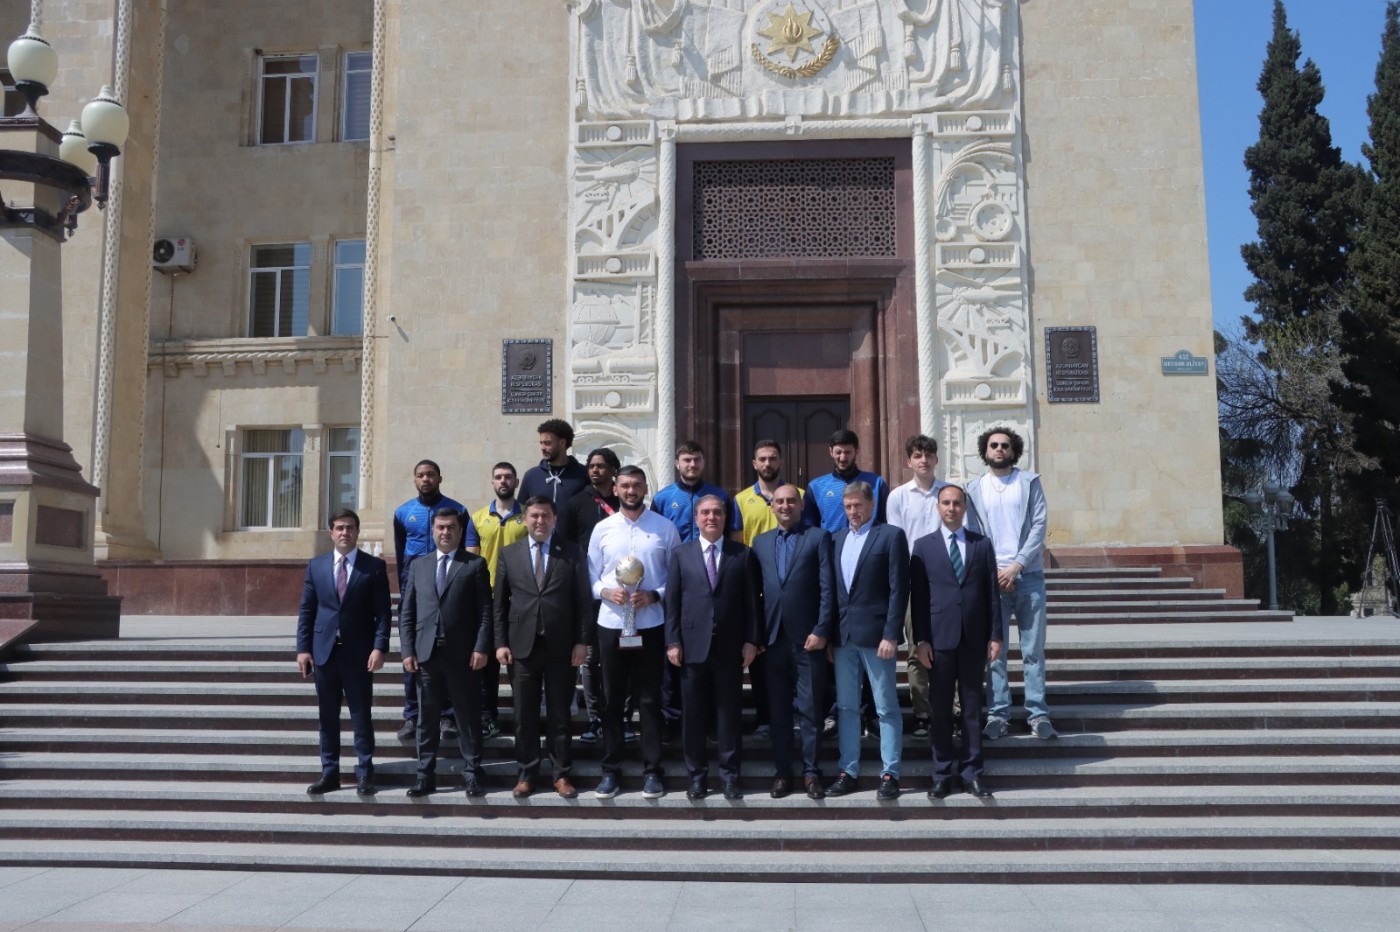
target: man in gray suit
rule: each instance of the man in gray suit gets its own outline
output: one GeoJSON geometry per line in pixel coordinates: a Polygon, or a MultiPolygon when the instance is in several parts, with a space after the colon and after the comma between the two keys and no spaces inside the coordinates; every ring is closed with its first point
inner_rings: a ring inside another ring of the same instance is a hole
{"type": "Polygon", "coordinates": [[[793,718],[796,710],[801,745],[804,787],[809,798],[822,799],[825,795],[817,762],[829,673],[826,649],[835,620],[835,581],[831,536],[824,529],[803,524],[803,497],[796,487],[787,483],[774,490],[771,507],[779,526],[754,537],[753,548],[761,571],[768,696],[775,777],[770,794],[774,798],[783,798],[792,790],[793,718]]]}
{"type": "Polygon", "coordinates": [[[882,769],[877,798],[884,800],[898,798],[903,729],[896,689],[896,652],[901,641],[908,598],[909,551],[903,531],[889,524],[874,524],[875,496],[870,484],[858,480],[846,485],[842,501],[849,526],[834,536],[838,622],[834,658],[839,727],[840,774],[826,792],[835,797],[857,790],[860,749],[860,687],[862,670],[869,679],[879,722],[882,769]]]}
{"type": "Polygon", "coordinates": [[[533,792],[540,768],[540,700],[542,690],[546,701],[549,746],[554,789],[562,798],[573,799],[578,794],[570,779],[571,763],[570,708],[576,669],[584,662],[590,638],[596,644],[596,626],[584,559],[576,546],[555,535],[556,513],[553,499],[539,494],[525,502],[524,515],[527,537],[503,548],[496,571],[494,624],[497,661],[511,669],[515,719],[515,747],[520,772],[512,795],[525,799],[533,792]]]}
{"type": "Polygon", "coordinates": [[[417,729],[418,776],[407,796],[417,799],[436,790],[435,766],[440,737],[439,712],[449,699],[457,712],[466,796],[484,796],[481,778],[480,670],[486,665],[492,642],[491,591],[486,560],[460,549],[463,531],[462,514],[449,506],[433,511],[431,533],[436,548],[430,560],[426,555],[412,562],[400,609],[400,641],[404,670],[418,673],[419,714],[417,729]]]}

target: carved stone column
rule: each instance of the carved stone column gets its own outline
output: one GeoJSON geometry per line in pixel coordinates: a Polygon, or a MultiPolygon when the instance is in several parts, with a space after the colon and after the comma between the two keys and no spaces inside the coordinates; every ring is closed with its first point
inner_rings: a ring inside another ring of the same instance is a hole
{"type": "MultiPolygon", "coordinates": [[[[68,445],[63,442],[63,391],[61,234],[40,219],[60,214],[59,192],[41,185],[6,183],[5,196],[10,203],[34,204],[36,222],[15,222],[9,216],[0,232],[0,619],[38,622],[31,635],[45,638],[117,636],[120,599],[108,596],[106,586],[94,564],[92,536],[97,489],[85,481],[68,445]]],[[[0,140],[5,149],[57,155],[59,135],[50,125],[37,121],[33,130],[6,129],[0,140]]]]}

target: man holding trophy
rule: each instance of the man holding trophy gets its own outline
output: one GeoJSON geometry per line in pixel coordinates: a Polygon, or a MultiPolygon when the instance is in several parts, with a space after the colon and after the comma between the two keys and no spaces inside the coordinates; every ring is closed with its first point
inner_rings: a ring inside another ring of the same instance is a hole
{"type": "Polygon", "coordinates": [[[604,756],[602,762],[603,776],[594,794],[598,798],[614,798],[619,792],[624,744],[623,713],[629,690],[635,689],[640,715],[645,799],[654,799],[666,795],[662,780],[662,718],[660,706],[661,679],[665,660],[664,614],[660,603],[666,589],[668,557],[680,540],[673,523],[646,508],[647,480],[642,468],[630,464],[618,471],[615,483],[620,509],[596,525],[588,547],[588,566],[593,595],[601,601],[598,618],[598,647],[603,685],[604,756]]]}

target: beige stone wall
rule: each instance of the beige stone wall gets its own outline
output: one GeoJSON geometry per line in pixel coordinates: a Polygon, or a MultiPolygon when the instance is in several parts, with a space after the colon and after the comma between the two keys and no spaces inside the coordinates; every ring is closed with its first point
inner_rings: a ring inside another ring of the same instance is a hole
{"type": "Polygon", "coordinates": [[[1191,0],[1126,3],[1115,0],[1076,0],[1070,3],[1029,2],[1022,7],[1033,324],[1035,328],[1038,460],[1050,500],[1051,544],[1219,544],[1223,537],[1213,362],[1210,377],[1165,377],[1159,359],[1183,348],[1213,359],[1212,318],[1191,0]],[[1097,326],[1102,404],[1045,403],[1044,326],[1097,326]]]}
{"type": "Polygon", "coordinates": [[[505,458],[522,470],[539,460],[535,428],[544,415],[502,417],[499,412],[502,339],[553,338],[555,414],[565,411],[561,376],[565,363],[569,19],[562,4],[541,4],[528,12],[517,0],[474,0],[469,4],[396,4],[399,57],[390,79],[398,93],[392,172],[391,254],[387,268],[388,302],[380,311],[397,316],[396,324],[384,322],[380,363],[389,367],[383,404],[390,413],[384,443],[383,503],[387,511],[412,495],[412,465],[423,456],[438,460],[444,469],[446,493],[478,506],[488,500],[490,465],[505,458]]]}
{"type": "Polygon", "coordinates": [[[241,427],[299,427],[318,438],[326,427],[359,424],[358,337],[329,339],[334,241],[364,236],[368,142],[339,142],[343,53],[370,49],[372,0],[331,0],[315,4],[288,4],[265,0],[235,4],[172,3],[167,28],[156,237],[192,236],[198,248],[198,267],[190,275],[156,276],[150,306],[153,360],[147,392],[146,482],[144,507],[148,532],[168,559],[305,556],[322,545],[320,495],[321,446],[308,440],[301,530],[237,531],[231,503],[236,501],[237,462],[229,457],[228,438],[241,427]],[[248,339],[248,250],[254,244],[311,242],[310,332],[321,356],[306,352],[305,341],[248,339]],[[255,146],[259,53],[314,52],[320,54],[315,144],[255,146]],[[182,364],[163,366],[164,356],[203,353],[209,360],[208,375],[200,376],[182,364]],[[263,366],[240,360],[228,375],[220,363],[247,352],[272,354],[263,366]],[[295,357],[288,368],[279,359],[290,351],[295,357]]]}

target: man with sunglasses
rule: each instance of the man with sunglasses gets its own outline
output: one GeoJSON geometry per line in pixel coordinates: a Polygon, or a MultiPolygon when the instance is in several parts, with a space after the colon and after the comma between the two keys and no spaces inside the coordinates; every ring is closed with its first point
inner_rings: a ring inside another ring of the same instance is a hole
{"type": "MultiPolygon", "coordinates": [[[[1044,653],[1047,622],[1043,554],[1048,522],[1046,501],[1039,475],[1018,468],[1025,441],[1010,427],[995,426],[978,436],[978,452],[989,470],[966,487],[971,504],[967,525],[991,539],[996,555],[998,584],[1001,594],[1003,619],[1014,613],[1022,658],[1024,682],[1024,705],[1031,734],[1046,740],[1057,737],[1046,702],[1044,653]]],[[[992,741],[1008,734],[1011,698],[1005,650],[989,664],[991,697],[983,737],[992,741]]]]}

